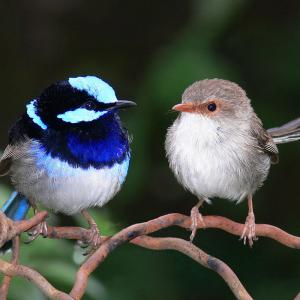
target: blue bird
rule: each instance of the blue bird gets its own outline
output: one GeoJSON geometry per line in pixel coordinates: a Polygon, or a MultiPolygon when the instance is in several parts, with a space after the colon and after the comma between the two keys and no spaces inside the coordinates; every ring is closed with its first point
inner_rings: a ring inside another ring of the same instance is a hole
{"type": "MultiPolygon", "coordinates": [[[[104,205],[115,196],[120,189],[126,177],[129,165],[130,157],[129,139],[127,131],[122,125],[118,115],[119,109],[134,106],[134,102],[122,100],[118,100],[112,87],[104,81],[94,76],[85,76],[56,82],[44,90],[41,95],[27,104],[25,113],[18,119],[9,132],[9,143],[4,152],[0,161],[0,176],[9,175],[16,190],[1,209],[7,216],[14,220],[24,219],[30,206],[35,208],[38,203],[55,212],[71,215],[81,212],[90,224],[94,237],[91,243],[94,248],[99,244],[99,232],[96,224],[87,212],[87,208],[104,205]]],[[[33,239],[42,232],[41,228],[34,233],[33,239]]]]}

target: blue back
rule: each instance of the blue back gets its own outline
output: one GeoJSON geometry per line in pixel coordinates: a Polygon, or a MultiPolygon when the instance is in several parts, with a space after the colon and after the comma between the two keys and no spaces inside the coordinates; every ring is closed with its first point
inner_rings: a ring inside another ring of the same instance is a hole
{"type": "MultiPolygon", "coordinates": [[[[18,192],[14,191],[10,196],[1,209],[1,210],[6,216],[14,221],[19,221],[25,219],[26,216],[30,208],[30,204],[28,200],[23,196],[18,193],[18,192]]],[[[9,241],[4,244],[0,250],[2,252],[4,252],[10,249],[12,245],[12,241],[9,241]]]]}

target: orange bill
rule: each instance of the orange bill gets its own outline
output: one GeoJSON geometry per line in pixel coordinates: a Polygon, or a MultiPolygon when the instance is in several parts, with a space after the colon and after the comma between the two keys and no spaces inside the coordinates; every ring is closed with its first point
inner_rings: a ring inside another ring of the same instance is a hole
{"type": "Polygon", "coordinates": [[[172,110],[178,111],[181,112],[193,112],[195,111],[195,107],[193,103],[189,102],[184,102],[186,103],[181,103],[174,106],[173,106],[172,110]]]}

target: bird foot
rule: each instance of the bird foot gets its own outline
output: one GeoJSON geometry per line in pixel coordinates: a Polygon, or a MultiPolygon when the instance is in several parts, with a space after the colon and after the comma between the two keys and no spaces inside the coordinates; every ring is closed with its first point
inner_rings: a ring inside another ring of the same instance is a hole
{"type": "Polygon", "coordinates": [[[101,243],[101,236],[98,228],[96,224],[92,224],[90,227],[89,232],[90,232],[89,237],[87,240],[82,240],[78,241],[79,246],[82,248],[88,248],[85,253],[82,254],[85,256],[86,256],[93,253],[94,252],[98,249],[101,243]]]}
{"type": "Polygon", "coordinates": [[[240,240],[243,240],[244,245],[246,245],[248,239],[249,246],[252,248],[254,240],[255,241],[259,239],[256,237],[255,222],[255,217],[253,212],[250,212],[247,217],[246,220],[242,234],[240,238],[240,240]]]}
{"type": "Polygon", "coordinates": [[[199,211],[199,206],[194,206],[191,211],[190,215],[191,219],[191,224],[190,231],[191,229],[190,242],[192,243],[195,236],[196,235],[199,223],[201,223],[202,227],[205,228],[206,226],[202,215],[199,211]]]}
{"type": "Polygon", "coordinates": [[[29,244],[30,243],[36,239],[40,235],[44,237],[44,238],[47,237],[48,231],[47,225],[45,221],[42,221],[42,222],[35,226],[27,232],[30,237],[29,238],[25,243],[29,244]]]}
{"type": "Polygon", "coordinates": [[[89,247],[88,248],[88,250],[82,255],[87,255],[91,254],[96,251],[99,247],[101,243],[101,238],[99,230],[97,225],[95,221],[85,208],[82,212],[83,217],[85,218],[89,225],[89,234],[90,232],[89,238],[79,242],[80,247],[85,248],[89,247]]]}

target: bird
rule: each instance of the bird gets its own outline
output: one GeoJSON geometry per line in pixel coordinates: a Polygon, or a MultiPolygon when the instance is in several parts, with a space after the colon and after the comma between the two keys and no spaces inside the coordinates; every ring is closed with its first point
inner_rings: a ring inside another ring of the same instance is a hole
{"type": "MultiPolygon", "coordinates": [[[[30,207],[37,209],[37,205],[41,204],[55,213],[62,213],[66,215],[73,215],[81,212],[92,230],[92,237],[89,242],[94,249],[99,245],[100,239],[99,231],[96,223],[87,211],[88,208],[97,206],[101,207],[113,198],[119,191],[127,175],[131,155],[130,148],[130,138],[127,129],[123,127],[119,115],[120,109],[136,106],[135,102],[117,99],[114,89],[106,82],[97,76],[78,76],[55,82],[42,91],[40,95],[34,99],[29,101],[24,112],[10,129],[8,145],[4,151],[0,160],[0,176],[8,175],[15,190],[1,209],[10,219],[17,220],[24,219],[30,207]]],[[[32,240],[46,231],[46,224],[40,224],[32,233],[32,240]]]]}
{"type": "Polygon", "coordinates": [[[271,164],[278,164],[279,156],[277,144],[300,140],[300,117],[282,126],[265,130],[261,121],[252,108],[251,102],[246,93],[238,84],[227,80],[217,79],[204,79],[191,84],[183,93],[181,103],[175,105],[172,109],[180,113],[172,125],[168,128],[165,143],[166,155],[171,169],[182,186],[198,198],[198,204],[191,209],[191,231],[190,242],[194,239],[199,221],[205,228],[205,223],[199,209],[203,203],[211,203],[212,198],[222,198],[239,203],[245,199],[248,199],[248,213],[241,237],[244,243],[248,242],[251,248],[256,239],[255,228],[255,218],[253,206],[253,196],[257,189],[262,186],[268,175],[271,164]]]}

